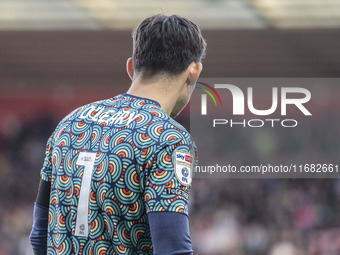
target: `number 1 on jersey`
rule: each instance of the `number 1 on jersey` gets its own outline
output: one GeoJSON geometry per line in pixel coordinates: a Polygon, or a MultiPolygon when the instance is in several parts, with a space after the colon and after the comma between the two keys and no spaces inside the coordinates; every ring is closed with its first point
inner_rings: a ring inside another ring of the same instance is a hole
{"type": "Polygon", "coordinates": [[[75,235],[80,236],[87,237],[88,233],[89,225],[88,220],[89,200],[91,184],[91,179],[95,161],[96,153],[92,152],[87,152],[82,151],[79,154],[76,164],[84,167],[84,171],[81,185],[79,194],[79,198],[77,210],[76,220],[75,235]]]}

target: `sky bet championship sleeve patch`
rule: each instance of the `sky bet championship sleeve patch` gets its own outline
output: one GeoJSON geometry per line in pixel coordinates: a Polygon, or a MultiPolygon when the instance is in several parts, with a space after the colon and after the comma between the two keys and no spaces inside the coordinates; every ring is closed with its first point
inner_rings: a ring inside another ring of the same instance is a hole
{"type": "Polygon", "coordinates": [[[190,154],[186,152],[176,150],[175,153],[175,173],[176,177],[182,185],[187,186],[191,184],[192,180],[193,160],[193,156],[190,154]]]}

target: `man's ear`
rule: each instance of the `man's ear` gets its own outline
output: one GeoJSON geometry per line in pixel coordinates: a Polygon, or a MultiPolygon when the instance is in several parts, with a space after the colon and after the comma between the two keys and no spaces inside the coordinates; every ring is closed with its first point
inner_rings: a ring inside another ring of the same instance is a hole
{"type": "Polygon", "coordinates": [[[134,65],[133,60],[130,56],[130,58],[128,58],[126,65],[127,72],[131,80],[133,80],[134,72],[134,65]]]}
{"type": "Polygon", "coordinates": [[[201,62],[193,62],[189,65],[188,69],[189,73],[188,72],[188,77],[187,81],[188,85],[192,85],[196,83],[197,79],[198,79],[203,68],[203,66],[201,62]]]}

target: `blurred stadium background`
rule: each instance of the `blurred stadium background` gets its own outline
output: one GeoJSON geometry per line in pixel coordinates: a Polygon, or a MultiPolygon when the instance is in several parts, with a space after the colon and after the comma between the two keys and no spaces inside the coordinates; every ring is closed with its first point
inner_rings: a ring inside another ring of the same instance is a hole
{"type": "MultiPolygon", "coordinates": [[[[32,213],[46,141],[60,119],[77,106],[103,98],[107,98],[126,91],[130,83],[125,71],[125,61],[131,54],[131,29],[147,16],[158,13],[171,14],[175,13],[190,18],[202,28],[202,32],[208,43],[208,51],[201,77],[340,77],[340,0],[171,0],[160,1],[68,0],[51,1],[41,0],[0,0],[0,229],[0,255],[31,255],[28,238],[32,223],[32,213]]],[[[196,255],[331,255],[340,254],[340,181],[333,179],[277,179],[273,180],[195,179],[192,191],[190,225],[196,255]]],[[[333,111],[333,115],[325,115],[317,128],[322,131],[327,120],[339,126],[333,111]]],[[[310,148],[323,148],[323,136],[310,141],[310,148]]],[[[187,126],[189,122],[189,111],[185,110],[177,120],[187,126]]],[[[331,142],[332,134],[325,134],[331,142]]]]}

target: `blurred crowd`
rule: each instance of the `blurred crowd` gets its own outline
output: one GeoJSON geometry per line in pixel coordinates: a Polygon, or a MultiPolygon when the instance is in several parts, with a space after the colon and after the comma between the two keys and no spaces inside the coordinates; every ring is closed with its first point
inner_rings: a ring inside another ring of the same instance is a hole
{"type": "Polygon", "coordinates": [[[40,170],[41,169],[44,156],[45,144],[55,124],[51,118],[42,116],[32,120],[28,123],[24,123],[13,115],[9,115],[7,119],[3,119],[0,132],[0,190],[1,194],[0,199],[0,255],[27,255],[32,254],[29,244],[28,238],[32,224],[33,206],[38,187],[40,170]]]}
{"type": "MultiPolygon", "coordinates": [[[[336,179],[195,179],[190,195],[190,230],[196,255],[330,255],[340,254],[340,181],[336,179]]],[[[42,165],[46,141],[56,124],[51,117],[42,116],[25,123],[15,118],[2,120],[0,135],[0,225],[0,255],[27,255],[32,254],[29,244],[28,238],[32,223],[33,204],[38,186],[40,169],[42,165]]],[[[317,143],[325,141],[318,137],[307,142],[310,148],[319,148],[323,151],[323,145],[317,143]]],[[[334,116],[325,116],[317,128],[323,129],[324,121],[334,122],[334,116]]],[[[325,136],[333,137],[325,131],[325,136]]],[[[320,152],[314,151],[314,155],[320,152]]]]}
{"type": "MultiPolygon", "coordinates": [[[[340,178],[289,178],[261,179],[234,179],[212,174],[200,179],[195,179],[191,193],[190,215],[191,231],[195,249],[198,255],[340,255],[340,178]]],[[[339,164],[340,146],[340,117],[337,107],[330,104],[327,112],[319,113],[306,120],[302,118],[298,119],[299,125],[295,128],[273,128],[269,127],[257,128],[214,128],[214,135],[207,135],[207,132],[201,131],[201,135],[196,142],[201,144],[199,154],[206,159],[210,158],[211,162],[231,162],[236,165],[284,164],[327,163],[339,164]]],[[[191,125],[198,122],[194,120],[191,125]]]]}
{"type": "Polygon", "coordinates": [[[273,255],[333,255],[340,254],[340,214],[340,182],[335,179],[201,179],[195,181],[192,191],[191,216],[190,214],[191,232],[195,249],[199,255],[260,255],[264,254],[273,255]]]}

